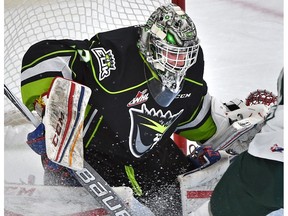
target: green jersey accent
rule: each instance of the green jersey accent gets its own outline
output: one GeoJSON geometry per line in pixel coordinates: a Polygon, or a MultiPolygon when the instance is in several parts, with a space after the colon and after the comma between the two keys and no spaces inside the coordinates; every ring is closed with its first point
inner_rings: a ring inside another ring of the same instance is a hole
{"type": "Polygon", "coordinates": [[[38,97],[44,93],[48,91],[54,77],[49,77],[47,78],[46,78],[29,83],[23,86],[22,86],[21,90],[22,98],[23,103],[27,106],[30,111],[34,110],[34,106],[33,104],[38,97]],[[40,88],[42,87],[47,87],[45,88],[40,88]]]}
{"type": "Polygon", "coordinates": [[[125,170],[128,178],[132,186],[132,188],[134,192],[137,196],[142,196],[143,193],[142,190],[135,177],[134,170],[132,166],[131,165],[129,166],[125,165],[125,170]]]}
{"type": "Polygon", "coordinates": [[[201,141],[203,142],[207,140],[212,137],[214,133],[215,133],[217,128],[211,116],[209,116],[205,122],[199,127],[198,128],[192,129],[186,131],[180,132],[180,135],[187,138],[187,139],[195,141],[201,141]]]}

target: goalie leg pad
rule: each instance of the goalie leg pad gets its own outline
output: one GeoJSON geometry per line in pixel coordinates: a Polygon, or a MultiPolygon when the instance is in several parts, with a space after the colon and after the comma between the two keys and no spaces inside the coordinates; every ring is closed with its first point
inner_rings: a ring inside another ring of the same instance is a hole
{"type": "Polygon", "coordinates": [[[70,80],[58,77],[53,82],[50,88],[45,109],[45,115],[43,120],[46,130],[45,138],[47,155],[49,159],[66,167],[77,170],[83,168],[83,127],[85,110],[91,94],[90,88],[70,80]]]}

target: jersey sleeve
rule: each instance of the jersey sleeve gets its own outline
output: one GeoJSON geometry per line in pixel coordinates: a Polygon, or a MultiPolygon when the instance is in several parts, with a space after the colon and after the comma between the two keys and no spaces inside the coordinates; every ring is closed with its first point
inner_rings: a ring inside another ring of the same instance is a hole
{"type": "Polygon", "coordinates": [[[195,112],[193,113],[191,118],[184,124],[178,127],[177,128],[176,133],[188,139],[188,140],[195,141],[203,143],[210,138],[216,133],[217,128],[216,124],[215,124],[211,114],[211,97],[208,93],[204,96],[203,96],[201,101],[195,112]]]}
{"type": "Polygon", "coordinates": [[[21,88],[22,100],[25,105],[31,110],[35,109],[34,108],[33,104],[36,98],[48,91],[52,81],[56,77],[63,77],[67,79],[73,79],[76,75],[74,72],[78,64],[76,60],[78,53],[78,51],[74,44],[80,43],[80,42],[69,40],[46,40],[37,43],[31,46],[25,54],[22,61],[21,76],[21,88]]]}

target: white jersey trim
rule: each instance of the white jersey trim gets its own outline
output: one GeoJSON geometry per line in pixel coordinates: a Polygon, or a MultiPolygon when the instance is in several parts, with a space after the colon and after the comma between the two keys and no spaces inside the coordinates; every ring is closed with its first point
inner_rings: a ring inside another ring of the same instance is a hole
{"type": "Polygon", "coordinates": [[[207,93],[204,97],[204,98],[201,110],[200,111],[195,119],[187,124],[184,125],[176,128],[178,129],[176,130],[181,129],[179,130],[184,129],[191,128],[197,126],[205,117],[209,111],[209,110],[211,106],[211,97],[209,93],[207,93]]]}
{"type": "Polygon", "coordinates": [[[56,57],[43,61],[39,63],[33,67],[27,69],[21,73],[21,78],[22,82],[30,78],[39,74],[42,74],[46,72],[58,72],[58,71],[62,73],[64,78],[68,79],[72,79],[72,72],[68,65],[71,58],[71,56],[65,56],[63,57],[56,57]]]}

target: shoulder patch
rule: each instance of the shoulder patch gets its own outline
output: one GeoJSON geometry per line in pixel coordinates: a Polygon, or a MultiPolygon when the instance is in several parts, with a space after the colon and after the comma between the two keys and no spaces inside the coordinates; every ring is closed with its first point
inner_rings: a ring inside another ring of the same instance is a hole
{"type": "Polygon", "coordinates": [[[116,64],[114,54],[113,54],[111,49],[110,48],[107,52],[104,48],[100,47],[99,48],[95,48],[91,49],[92,53],[94,54],[97,59],[99,67],[99,80],[101,81],[110,76],[110,71],[112,70],[116,70],[116,64]]]}

